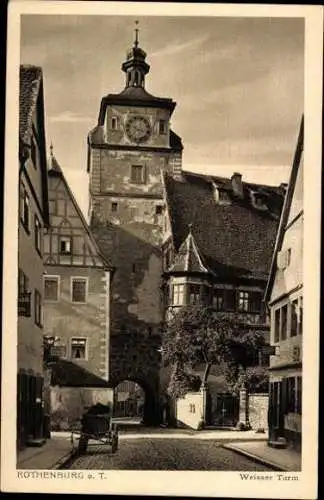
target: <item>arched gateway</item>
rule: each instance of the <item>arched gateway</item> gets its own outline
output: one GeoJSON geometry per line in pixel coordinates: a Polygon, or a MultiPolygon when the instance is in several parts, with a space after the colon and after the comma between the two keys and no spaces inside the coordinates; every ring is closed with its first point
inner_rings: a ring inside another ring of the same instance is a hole
{"type": "Polygon", "coordinates": [[[142,417],[144,425],[157,425],[161,420],[159,400],[160,396],[160,354],[158,350],[160,342],[160,336],[154,336],[146,338],[142,335],[137,335],[133,337],[126,334],[113,336],[111,340],[110,363],[110,384],[115,390],[119,384],[125,381],[130,381],[134,382],[140,386],[144,393],[144,402],[142,410],[142,417]]]}

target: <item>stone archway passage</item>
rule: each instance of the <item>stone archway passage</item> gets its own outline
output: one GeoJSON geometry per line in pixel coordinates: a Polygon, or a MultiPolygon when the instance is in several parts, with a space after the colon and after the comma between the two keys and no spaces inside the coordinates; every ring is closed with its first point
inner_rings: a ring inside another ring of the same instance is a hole
{"type": "Polygon", "coordinates": [[[122,382],[130,381],[128,382],[134,382],[140,386],[144,393],[144,402],[142,410],[142,423],[147,426],[151,426],[158,425],[160,417],[159,413],[159,409],[158,398],[159,397],[158,386],[153,380],[144,380],[141,378],[133,378],[130,377],[126,378],[122,378],[121,380],[117,380],[112,384],[115,390],[122,382]]]}

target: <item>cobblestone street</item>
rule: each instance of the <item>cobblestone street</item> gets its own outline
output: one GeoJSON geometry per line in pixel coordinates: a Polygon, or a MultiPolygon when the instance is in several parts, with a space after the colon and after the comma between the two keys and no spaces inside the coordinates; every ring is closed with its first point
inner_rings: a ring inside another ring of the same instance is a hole
{"type": "Polygon", "coordinates": [[[119,444],[119,450],[113,455],[109,446],[95,445],[89,446],[87,453],[77,458],[71,463],[66,467],[72,469],[113,470],[187,470],[258,471],[267,471],[272,470],[256,463],[229,450],[222,448],[222,442],[215,440],[204,441],[187,439],[155,438],[144,437],[140,439],[122,439],[119,444]]]}

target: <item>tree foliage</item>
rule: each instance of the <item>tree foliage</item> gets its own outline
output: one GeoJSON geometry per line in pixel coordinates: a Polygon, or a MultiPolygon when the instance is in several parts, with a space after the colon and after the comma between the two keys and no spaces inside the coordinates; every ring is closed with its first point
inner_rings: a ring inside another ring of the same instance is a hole
{"type": "Polygon", "coordinates": [[[170,380],[169,388],[174,395],[178,391],[174,388],[178,386],[181,394],[189,384],[190,376],[187,369],[201,363],[205,363],[205,371],[202,384],[207,382],[211,365],[223,363],[226,367],[224,374],[229,385],[235,392],[237,383],[247,383],[251,386],[256,377],[247,370],[252,365],[255,354],[265,343],[264,332],[257,331],[245,325],[238,315],[215,311],[212,307],[191,306],[182,309],[176,313],[166,326],[163,339],[162,354],[164,364],[175,367],[170,380]]]}

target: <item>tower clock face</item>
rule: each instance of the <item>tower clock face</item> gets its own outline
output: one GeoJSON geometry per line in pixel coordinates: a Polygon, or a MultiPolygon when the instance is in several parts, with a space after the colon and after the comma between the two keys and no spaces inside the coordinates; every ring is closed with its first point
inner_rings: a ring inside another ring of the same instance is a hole
{"type": "Polygon", "coordinates": [[[134,115],[129,118],[126,123],[125,128],[126,133],[128,137],[132,142],[141,143],[146,142],[149,138],[151,134],[151,128],[149,120],[145,117],[140,115],[134,115]]]}

